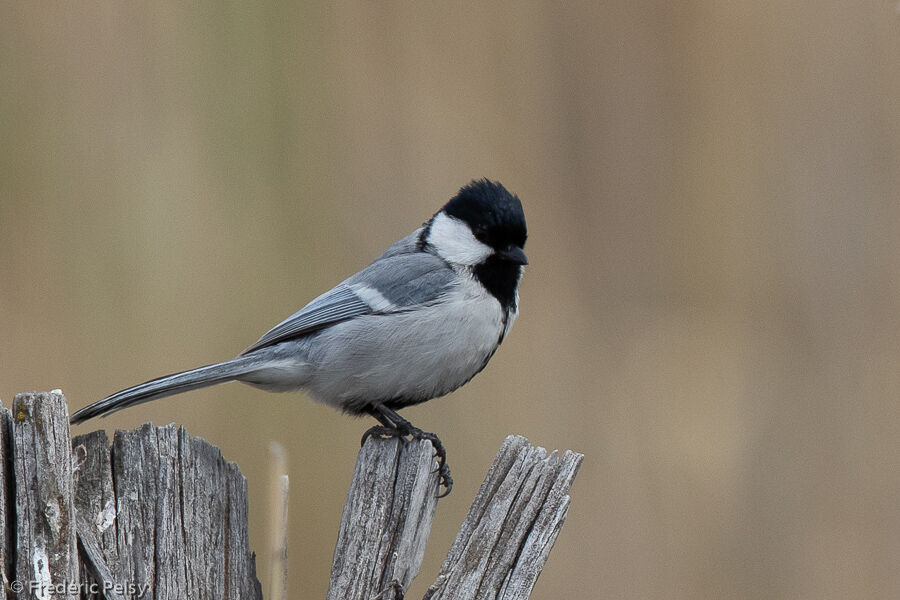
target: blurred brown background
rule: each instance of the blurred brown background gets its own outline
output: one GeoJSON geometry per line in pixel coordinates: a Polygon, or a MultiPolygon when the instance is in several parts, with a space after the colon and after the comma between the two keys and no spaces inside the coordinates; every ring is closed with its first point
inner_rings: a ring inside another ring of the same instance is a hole
{"type": "MultiPolygon", "coordinates": [[[[299,306],[359,268],[430,215],[472,177],[496,177],[522,198],[531,229],[519,322],[489,368],[462,391],[405,412],[415,423],[441,434],[458,484],[440,504],[425,563],[411,597],[419,597],[433,578],[491,458],[506,434],[520,433],[549,448],[573,448],[587,454],[566,525],[536,589],[535,598],[897,598],[900,594],[900,100],[900,16],[896,2],[762,2],[450,3],[163,3],[4,3],[0,18],[0,396],[7,405],[17,391],[63,388],[73,409],[147,378],[231,357],[299,306]]],[[[336,529],[365,420],[348,419],[299,395],[274,395],[231,384],[138,407],[75,431],[177,422],[221,447],[250,479],[252,541],[266,580],[267,444],[279,440],[291,456],[290,584],[293,597],[324,597],[336,529]]]]}

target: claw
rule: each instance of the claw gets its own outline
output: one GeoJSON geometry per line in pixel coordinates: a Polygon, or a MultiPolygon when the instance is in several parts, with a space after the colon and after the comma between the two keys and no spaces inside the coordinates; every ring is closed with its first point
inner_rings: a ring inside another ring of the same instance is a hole
{"type": "Polygon", "coordinates": [[[364,433],[361,440],[361,446],[370,438],[385,439],[393,437],[398,437],[405,442],[407,437],[411,439],[427,440],[432,444],[434,451],[434,457],[437,458],[438,464],[436,471],[440,474],[439,485],[444,488],[443,492],[438,494],[437,498],[442,498],[448,495],[452,489],[453,481],[446,460],[446,451],[441,441],[436,434],[424,431],[413,426],[404,420],[395,427],[383,425],[373,426],[364,433]]]}
{"type": "Polygon", "coordinates": [[[450,493],[453,483],[449,467],[446,463],[446,451],[440,439],[434,433],[426,432],[414,427],[410,426],[405,433],[413,439],[422,439],[427,440],[432,444],[434,451],[434,455],[438,460],[438,466],[436,471],[440,473],[440,485],[445,488],[443,493],[438,494],[438,498],[445,497],[450,493]]]}
{"type": "Polygon", "coordinates": [[[444,493],[437,494],[439,498],[444,497],[451,491],[453,483],[447,463],[445,448],[436,434],[424,431],[415,427],[393,410],[380,403],[374,403],[367,408],[367,412],[377,419],[381,425],[370,428],[362,437],[363,444],[370,437],[376,436],[380,438],[398,437],[404,440],[408,437],[412,439],[428,440],[434,448],[434,455],[438,460],[437,472],[440,474],[439,487],[445,487],[444,493]]]}
{"type": "Polygon", "coordinates": [[[446,497],[450,492],[452,488],[453,484],[453,480],[450,474],[450,469],[444,464],[439,468],[440,476],[440,485],[445,488],[443,493],[439,493],[437,497],[440,498],[446,497]]]}

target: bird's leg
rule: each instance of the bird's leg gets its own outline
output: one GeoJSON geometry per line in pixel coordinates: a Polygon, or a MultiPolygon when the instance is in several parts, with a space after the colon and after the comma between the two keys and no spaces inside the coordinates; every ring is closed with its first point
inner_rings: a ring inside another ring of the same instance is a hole
{"type": "Polygon", "coordinates": [[[443,497],[449,494],[453,483],[449,467],[446,463],[446,451],[441,441],[436,434],[424,431],[414,426],[395,411],[380,403],[375,403],[368,408],[367,412],[377,419],[381,425],[372,427],[364,433],[362,440],[363,445],[369,437],[387,438],[398,437],[404,440],[407,436],[413,439],[424,439],[430,441],[433,447],[439,464],[440,482],[446,490],[438,497],[443,497]]]}

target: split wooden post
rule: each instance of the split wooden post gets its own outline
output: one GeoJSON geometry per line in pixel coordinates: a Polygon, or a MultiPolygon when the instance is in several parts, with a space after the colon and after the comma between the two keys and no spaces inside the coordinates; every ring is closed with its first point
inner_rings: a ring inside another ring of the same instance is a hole
{"type": "MultiPolygon", "coordinates": [[[[173,425],[116,432],[111,448],[103,430],[70,439],[65,397],[59,391],[16,395],[12,411],[0,407],[0,600],[11,590],[16,598],[105,598],[109,600],[161,597],[261,599],[255,568],[255,558],[248,548],[246,482],[235,463],[225,462],[217,448],[173,425]]],[[[570,451],[548,453],[520,436],[509,436],[502,445],[435,580],[425,593],[425,600],[492,598],[527,600],[569,511],[569,491],[584,456],[570,451]]],[[[360,450],[334,552],[328,600],[399,600],[420,568],[437,503],[439,476],[431,442],[370,438],[360,450]]]]}
{"type": "Polygon", "coordinates": [[[66,399],[57,391],[16,395],[12,412],[0,406],[0,533],[4,541],[0,555],[1,599],[9,588],[19,598],[131,598],[180,597],[241,600],[262,598],[253,555],[248,548],[246,482],[236,465],[225,461],[218,450],[202,439],[189,436],[182,428],[144,426],[136,430],[116,433],[112,450],[102,430],[70,440],[66,399]]]}
{"type": "MultiPolygon", "coordinates": [[[[531,446],[523,436],[508,436],[494,460],[434,584],[427,591],[425,598],[462,600],[488,597],[509,600],[527,600],[567,516],[570,499],[569,491],[584,456],[568,450],[562,454],[531,446]]],[[[328,600],[390,600],[400,597],[418,571],[433,518],[438,482],[432,445],[426,441],[410,442],[370,438],[360,451],[335,550],[328,600]]]]}

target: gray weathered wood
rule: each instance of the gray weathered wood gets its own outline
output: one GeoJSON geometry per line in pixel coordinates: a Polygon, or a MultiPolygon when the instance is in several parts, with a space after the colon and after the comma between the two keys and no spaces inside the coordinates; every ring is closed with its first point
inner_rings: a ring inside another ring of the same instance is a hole
{"type": "Polygon", "coordinates": [[[429,600],[447,599],[460,600],[479,598],[523,600],[528,598],[566,517],[569,504],[569,490],[584,456],[570,451],[547,454],[545,449],[531,446],[523,436],[510,436],[505,441],[497,455],[442,566],[438,577],[424,597],[429,600]]]}
{"type": "Polygon", "coordinates": [[[183,428],[145,426],[133,431],[119,431],[114,438],[112,468],[117,504],[116,528],[118,555],[117,580],[149,587],[151,597],[179,597],[227,599],[261,598],[261,589],[255,573],[255,558],[248,550],[246,481],[235,464],[225,462],[219,451],[204,440],[189,436],[183,428]]]}
{"type": "Polygon", "coordinates": [[[73,451],[75,486],[76,522],[79,539],[87,559],[81,565],[81,581],[86,583],[82,595],[85,599],[103,598],[100,590],[115,591],[112,587],[103,583],[114,583],[118,581],[108,566],[116,564],[118,555],[116,543],[115,526],[116,511],[110,462],[109,443],[105,432],[101,430],[76,437],[73,441],[73,451]]]}
{"type": "Polygon", "coordinates": [[[334,555],[328,600],[368,600],[379,595],[382,600],[396,599],[398,590],[393,580],[405,591],[420,567],[434,514],[439,487],[436,461],[431,443],[424,440],[408,442],[396,438],[384,439],[369,438],[360,450],[343,514],[334,555]]]}
{"type": "MultiPolygon", "coordinates": [[[[103,431],[69,439],[67,406],[61,392],[21,394],[15,398],[12,414],[0,406],[0,572],[3,578],[0,600],[12,589],[19,598],[104,598],[111,600],[140,597],[260,599],[254,556],[248,550],[246,481],[235,464],[225,462],[217,448],[173,425],[117,432],[111,448],[103,431]]],[[[569,491],[583,456],[569,451],[548,453],[517,436],[509,436],[500,449],[426,599],[499,598],[517,600],[528,598],[566,517],[569,504],[569,491]]],[[[329,600],[393,600],[400,597],[420,568],[435,509],[440,480],[431,442],[372,438],[360,450],[334,553],[329,600]]]]}
{"type": "Polygon", "coordinates": [[[249,551],[249,536],[248,523],[249,515],[247,482],[236,463],[229,461],[226,465],[226,487],[225,542],[225,598],[233,599],[262,599],[262,588],[257,576],[255,554],[249,551]]]}
{"type": "Polygon", "coordinates": [[[226,462],[216,448],[172,425],[158,428],[148,425],[130,432],[117,432],[112,450],[104,432],[93,432],[70,441],[66,401],[60,392],[21,394],[14,399],[13,414],[0,407],[0,567],[6,585],[0,587],[0,600],[12,589],[19,598],[171,598],[260,599],[261,591],[255,572],[255,559],[248,547],[246,481],[235,464],[226,462]],[[15,494],[15,505],[8,501],[15,494]]]}
{"type": "Polygon", "coordinates": [[[78,541],[82,559],[81,566],[81,581],[84,585],[81,591],[82,599],[104,598],[108,600],[126,600],[126,589],[118,579],[104,557],[104,552],[94,524],[88,522],[76,512],[76,521],[78,532],[78,541]]]}
{"type": "Polygon", "coordinates": [[[24,586],[17,598],[52,598],[78,599],[79,568],[77,558],[71,442],[65,398],[59,393],[28,393],[16,395],[13,405],[14,468],[16,495],[16,580],[24,586]]]}
{"type": "Polygon", "coordinates": [[[14,548],[15,517],[14,508],[14,489],[12,485],[13,467],[13,441],[12,416],[8,408],[4,407],[0,403],[0,600],[6,600],[8,587],[13,578],[14,569],[12,548],[14,548]]]}
{"type": "MultiPolygon", "coordinates": [[[[570,451],[561,454],[532,446],[521,435],[506,438],[478,493],[434,584],[427,590],[426,599],[502,598],[508,600],[528,599],[566,517],[569,504],[569,490],[584,456],[570,451]]],[[[433,517],[438,482],[431,443],[369,439],[359,454],[336,546],[328,599],[388,600],[401,597],[418,570],[433,517]]]]}

